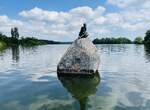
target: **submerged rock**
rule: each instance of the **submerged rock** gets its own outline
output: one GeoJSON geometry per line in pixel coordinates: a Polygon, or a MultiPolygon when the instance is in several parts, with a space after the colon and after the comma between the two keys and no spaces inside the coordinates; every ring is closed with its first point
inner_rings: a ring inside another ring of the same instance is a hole
{"type": "Polygon", "coordinates": [[[76,39],[73,43],[68,49],[61,59],[57,67],[57,72],[63,74],[63,73],[66,74],[72,73],[75,74],[90,74],[95,73],[98,69],[100,60],[99,55],[97,49],[90,39],[87,37],[85,38],[80,38],[76,39]]]}

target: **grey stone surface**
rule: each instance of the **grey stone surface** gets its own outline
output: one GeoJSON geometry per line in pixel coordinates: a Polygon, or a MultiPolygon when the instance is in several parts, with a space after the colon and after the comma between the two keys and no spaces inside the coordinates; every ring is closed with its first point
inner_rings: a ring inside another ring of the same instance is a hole
{"type": "Polygon", "coordinates": [[[98,70],[100,60],[99,55],[97,49],[90,39],[87,37],[88,38],[84,38],[76,39],[73,43],[68,49],[61,59],[57,67],[57,71],[60,73],[75,73],[88,74],[93,73],[97,70],[98,70]]]}

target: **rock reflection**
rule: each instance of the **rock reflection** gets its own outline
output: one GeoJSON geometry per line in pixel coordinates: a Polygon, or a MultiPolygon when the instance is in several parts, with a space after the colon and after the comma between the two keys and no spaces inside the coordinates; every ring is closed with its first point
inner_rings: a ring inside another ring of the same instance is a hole
{"type": "Polygon", "coordinates": [[[100,82],[100,77],[98,73],[97,73],[92,77],[81,77],[79,76],[75,77],[59,76],[58,77],[58,78],[62,84],[73,97],[79,101],[80,106],[80,110],[86,110],[86,106],[88,97],[89,96],[93,94],[95,94],[97,89],[96,88],[97,86],[100,82]]]}

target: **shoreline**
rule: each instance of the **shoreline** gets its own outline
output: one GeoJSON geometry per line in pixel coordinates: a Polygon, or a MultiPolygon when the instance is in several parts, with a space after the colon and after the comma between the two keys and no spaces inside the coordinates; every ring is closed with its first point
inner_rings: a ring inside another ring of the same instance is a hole
{"type": "Polygon", "coordinates": [[[7,48],[7,46],[5,42],[0,41],[0,50],[7,48]]]}

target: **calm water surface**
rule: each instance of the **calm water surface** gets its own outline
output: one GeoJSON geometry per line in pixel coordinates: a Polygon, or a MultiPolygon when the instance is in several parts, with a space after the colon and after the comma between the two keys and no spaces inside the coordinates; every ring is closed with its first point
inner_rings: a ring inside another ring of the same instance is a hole
{"type": "Polygon", "coordinates": [[[92,78],[73,78],[57,77],[56,71],[56,67],[58,62],[68,47],[70,45],[47,45],[31,48],[14,47],[1,51],[0,52],[0,110],[81,110],[145,110],[150,110],[150,50],[142,45],[97,45],[98,50],[101,58],[101,61],[99,69],[99,74],[92,78]]]}

